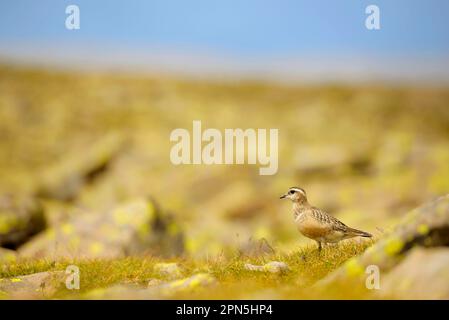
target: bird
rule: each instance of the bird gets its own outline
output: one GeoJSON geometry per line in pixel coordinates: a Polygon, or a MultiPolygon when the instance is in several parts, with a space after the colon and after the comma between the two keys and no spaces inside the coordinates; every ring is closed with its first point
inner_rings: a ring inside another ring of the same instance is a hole
{"type": "Polygon", "coordinates": [[[303,235],[317,242],[318,244],[318,251],[321,251],[323,244],[330,243],[336,243],[343,240],[359,236],[364,237],[371,238],[373,234],[356,229],[350,227],[326,212],[309,204],[305,190],[298,187],[292,187],[279,199],[290,199],[293,203],[293,215],[296,226],[299,232],[303,235]]]}

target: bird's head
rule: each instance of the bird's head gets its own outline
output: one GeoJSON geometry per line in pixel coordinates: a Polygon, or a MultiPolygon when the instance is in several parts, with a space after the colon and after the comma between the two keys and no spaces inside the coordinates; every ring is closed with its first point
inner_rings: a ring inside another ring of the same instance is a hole
{"type": "Polygon", "coordinates": [[[287,193],[281,196],[280,199],[289,199],[293,202],[301,203],[305,203],[307,202],[307,198],[305,190],[301,188],[297,187],[292,187],[288,189],[287,193]]]}

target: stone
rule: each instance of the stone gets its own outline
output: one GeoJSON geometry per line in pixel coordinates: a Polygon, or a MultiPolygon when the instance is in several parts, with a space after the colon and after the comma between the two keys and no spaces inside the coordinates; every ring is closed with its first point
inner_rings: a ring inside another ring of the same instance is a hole
{"type": "Polygon", "coordinates": [[[17,258],[17,254],[16,251],[2,248],[0,248],[0,263],[8,263],[15,262],[17,258]]]}
{"type": "Polygon", "coordinates": [[[46,226],[46,222],[43,209],[38,201],[30,197],[24,196],[2,195],[0,198],[0,247],[15,249],[27,241],[34,235],[43,230],[46,226]]]}
{"type": "Polygon", "coordinates": [[[159,263],[155,264],[154,269],[159,275],[165,279],[167,279],[171,280],[176,279],[182,277],[182,273],[180,268],[177,263],[159,263]]]}
{"type": "Polygon", "coordinates": [[[158,286],[164,283],[165,282],[159,279],[153,278],[148,281],[147,286],[150,287],[158,286]]]}
{"type": "Polygon", "coordinates": [[[420,299],[440,299],[449,300],[449,248],[442,248],[429,249],[417,248],[413,249],[398,266],[393,269],[385,276],[380,278],[380,290],[375,292],[382,298],[398,299],[409,299],[413,300],[420,299]]]}
{"type": "Polygon", "coordinates": [[[253,257],[257,257],[265,255],[271,255],[275,253],[275,251],[273,248],[265,238],[257,239],[250,238],[250,239],[241,246],[239,250],[239,254],[242,256],[253,257]]]}
{"type": "Polygon", "coordinates": [[[305,146],[296,149],[295,154],[296,161],[295,161],[297,173],[302,177],[305,177],[317,175],[332,174],[340,173],[345,170],[350,169],[357,171],[364,172],[370,169],[371,163],[367,153],[362,150],[349,150],[339,145],[322,145],[318,146],[305,146]]]}
{"type": "Polygon", "coordinates": [[[272,261],[262,266],[260,266],[247,263],[244,266],[245,269],[251,271],[267,272],[274,273],[284,273],[289,271],[289,268],[287,264],[283,262],[276,261],[272,261]]]}
{"type": "Polygon", "coordinates": [[[180,255],[184,249],[184,241],[183,234],[173,218],[163,212],[153,200],[140,199],[124,204],[104,213],[95,213],[87,212],[81,213],[62,224],[51,228],[28,243],[19,251],[20,256],[38,258],[46,257],[109,258],[148,254],[168,257],[180,255]]]}
{"type": "Polygon", "coordinates": [[[100,288],[94,289],[86,293],[82,297],[83,299],[102,300],[147,300],[158,299],[157,291],[152,288],[140,288],[133,286],[121,284],[117,284],[106,288],[100,288]]]}
{"type": "Polygon", "coordinates": [[[66,274],[62,271],[57,271],[53,272],[43,272],[27,275],[3,279],[0,279],[0,296],[9,299],[45,299],[51,297],[59,290],[65,287],[65,280],[66,274]]]}
{"type": "Polygon", "coordinates": [[[122,136],[112,133],[99,140],[85,147],[81,150],[77,150],[67,157],[52,165],[47,170],[43,172],[40,185],[36,189],[36,195],[40,197],[62,201],[71,201],[75,199],[85,185],[91,183],[96,178],[106,171],[111,164],[120,154],[124,148],[125,142],[122,136]]]}
{"type": "Polygon", "coordinates": [[[96,289],[89,292],[84,295],[84,298],[91,299],[112,299],[135,300],[159,299],[169,298],[176,294],[195,291],[199,289],[213,286],[217,284],[217,280],[209,274],[205,273],[198,273],[186,278],[168,282],[152,283],[147,287],[136,288],[135,286],[123,285],[122,284],[116,285],[103,289],[96,289]]]}
{"type": "Polygon", "coordinates": [[[217,281],[213,276],[207,273],[198,273],[189,277],[169,282],[160,286],[159,288],[164,295],[169,295],[180,292],[185,291],[190,291],[195,290],[202,287],[208,287],[216,285],[217,281]]]}
{"type": "Polygon", "coordinates": [[[339,268],[317,283],[316,287],[324,287],[330,285],[349,283],[365,288],[366,268],[371,265],[377,266],[381,274],[385,274],[394,268],[409,254],[410,250],[417,247],[426,248],[442,246],[449,246],[449,194],[428,203],[410,212],[394,230],[386,235],[371,247],[366,250],[361,256],[352,258],[339,268]]]}

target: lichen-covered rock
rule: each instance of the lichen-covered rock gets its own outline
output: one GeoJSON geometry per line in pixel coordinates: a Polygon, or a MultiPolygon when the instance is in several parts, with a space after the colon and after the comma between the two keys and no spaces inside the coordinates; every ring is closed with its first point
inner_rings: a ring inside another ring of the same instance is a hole
{"type": "Polygon", "coordinates": [[[162,284],[163,282],[164,284],[164,281],[159,279],[154,278],[150,279],[147,283],[147,286],[150,287],[158,286],[162,284]]]}
{"type": "Polygon", "coordinates": [[[289,268],[287,264],[283,262],[275,261],[273,261],[261,266],[247,263],[244,266],[245,269],[251,271],[267,272],[274,273],[281,273],[288,272],[289,268]]]}
{"type": "Polygon", "coordinates": [[[152,288],[139,287],[121,284],[117,284],[106,288],[100,288],[94,289],[82,295],[82,299],[105,300],[152,300],[160,298],[162,297],[158,296],[158,291],[152,288]]]}
{"type": "Polygon", "coordinates": [[[60,225],[51,228],[28,243],[20,250],[20,254],[26,257],[43,257],[47,256],[88,258],[97,257],[109,258],[140,254],[151,254],[163,256],[172,256],[182,254],[184,246],[183,235],[178,226],[172,219],[158,208],[154,201],[141,199],[120,206],[113,210],[102,214],[87,212],[78,215],[60,225]]]}
{"type": "Polygon", "coordinates": [[[388,274],[381,278],[380,286],[380,290],[375,292],[381,297],[386,298],[417,299],[449,299],[449,248],[434,248],[430,249],[414,248],[398,266],[391,270],[388,274]]]}
{"type": "Polygon", "coordinates": [[[169,280],[176,279],[182,277],[182,272],[180,268],[177,263],[158,263],[154,265],[154,270],[162,277],[169,280]]]}
{"type": "Polygon", "coordinates": [[[315,146],[305,146],[295,149],[295,158],[298,158],[295,162],[298,173],[303,177],[318,174],[330,174],[349,169],[360,171],[367,170],[371,164],[367,152],[362,152],[365,150],[354,150],[346,149],[338,145],[320,145],[319,147],[315,146]]]}
{"type": "Polygon", "coordinates": [[[157,282],[147,287],[140,287],[125,285],[115,285],[111,287],[103,289],[96,289],[89,292],[84,295],[83,298],[92,299],[112,299],[137,300],[158,299],[169,298],[177,294],[194,291],[216,285],[217,281],[214,277],[206,273],[199,273],[189,277],[169,282],[157,282]]]}
{"type": "Polygon", "coordinates": [[[185,291],[192,291],[202,287],[206,287],[215,285],[218,281],[212,275],[205,273],[199,273],[189,277],[177,280],[163,284],[159,287],[163,294],[169,295],[185,291]]]}
{"type": "Polygon", "coordinates": [[[14,277],[12,278],[0,279],[0,297],[8,299],[45,299],[52,296],[59,290],[65,286],[65,273],[61,271],[57,271],[53,272],[42,272],[29,275],[14,277]]]}
{"type": "Polygon", "coordinates": [[[42,206],[37,201],[30,197],[6,195],[2,195],[0,198],[0,247],[13,248],[17,248],[31,237],[44,229],[46,225],[45,218],[42,206]]]}
{"type": "Polygon", "coordinates": [[[0,263],[10,263],[16,261],[17,257],[17,255],[16,251],[2,248],[0,248],[0,263]]]}
{"type": "Polygon", "coordinates": [[[75,199],[85,185],[91,182],[108,168],[121,152],[124,146],[124,140],[122,136],[115,134],[110,134],[92,144],[85,147],[81,150],[76,150],[72,155],[49,167],[49,169],[43,172],[41,179],[41,184],[37,187],[36,194],[41,197],[60,200],[61,201],[69,201],[75,199]]]}
{"type": "MultiPolygon", "coordinates": [[[[341,267],[319,282],[316,287],[329,284],[353,282],[355,285],[359,284],[364,287],[366,276],[366,266],[374,265],[378,267],[381,274],[385,275],[389,271],[401,262],[413,247],[430,247],[445,246],[449,245],[449,195],[446,195],[424,205],[410,212],[400,224],[390,233],[386,235],[359,257],[354,257],[348,261],[341,267]]],[[[433,281],[440,281],[436,279],[433,281]]]]}
{"type": "Polygon", "coordinates": [[[273,248],[265,238],[257,239],[250,238],[250,239],[241,246],[239,250],[239,254],[243,256],[253,257],[257,257],[265,255],[273,254],[276,252],[273,248]]]}

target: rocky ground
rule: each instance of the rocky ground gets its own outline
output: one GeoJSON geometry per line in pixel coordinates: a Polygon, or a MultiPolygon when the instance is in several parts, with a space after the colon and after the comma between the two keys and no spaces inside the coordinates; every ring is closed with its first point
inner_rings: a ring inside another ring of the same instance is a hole
{"type": "Polygon", "coordinates": [[[449,235],[449,214],[447,194],[449,190],[449,91],[443,88],[370,86],[348,87],[336,86],[302,87],[252,82],[213,82],[182,80],[166,76],[141,77],[121,74],[67,73],[3,67],[0,71],[0,295],[5,298],[116,298],[145,299],[174,297],[213,298],[448,298],[449,277],[447,271],[449,235]],[[201,120],[206,128],[279,128],[279,172],[273,176],[259,176],[257,166],[175,166],[169,161],[170,131],[176,128],[191,128],[193,120],[201,120]],[[347,241],[318,254],[314,243],[299,236],[291,222],[290,206],[277,200],[293,184],[307,189],[310,202],[328,211],[348,224],[375,234],[375,241],[347,241]],[[72,264],[80,268],[80,289],[68,290],[66,268],[72,264]],[[380,288],[368,291],[366,281],[371,265],[380,271],[380,288]]]}

